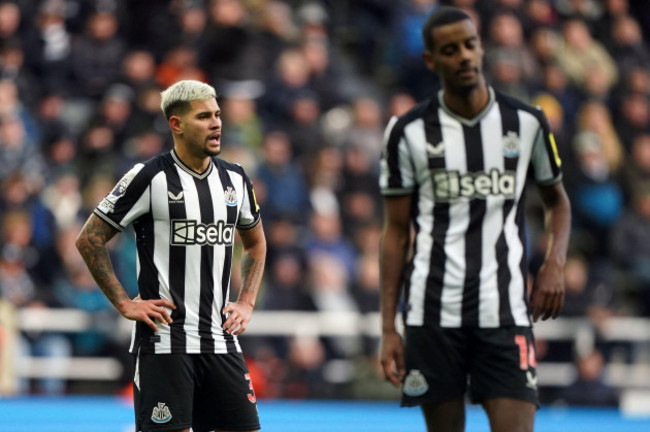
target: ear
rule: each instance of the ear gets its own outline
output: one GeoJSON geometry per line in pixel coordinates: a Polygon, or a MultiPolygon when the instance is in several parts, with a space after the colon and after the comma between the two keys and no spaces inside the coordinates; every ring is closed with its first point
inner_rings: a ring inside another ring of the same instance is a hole
{"type": "Polygon", "coordinates": [[[429,50],[425,50],[422,54],[423,59],[427,68],[432,71],[436,72],[436,66],[432,55],[429,50]]]}
{"type": "Polygon", "coordinates": [[[182,135],[182,134],[184,130],[183,123],[181,117],[177,115],[174,115],[169,118],[168,122],[173,134],[178,135],[182,135]]]}

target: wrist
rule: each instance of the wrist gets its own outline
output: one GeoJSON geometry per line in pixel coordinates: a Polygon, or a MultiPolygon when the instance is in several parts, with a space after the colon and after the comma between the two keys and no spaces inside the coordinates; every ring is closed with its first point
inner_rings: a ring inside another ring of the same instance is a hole
{"type": "Polygon", "coordinates": [[[237,302],[243,305],[245,305],[251,308],[252,309],[254,309],[255,305],[255,298],[251,298],[250,296],[242,296],[238,298],[237,302]]]}
{"type": "Polygon", "coordinates": [[[119,312],[122,314],[127,310],[128,306],[128,304],[132,302],[132,300],[131,299],[127,297],[116,301],[115,305],[119,312]]]}

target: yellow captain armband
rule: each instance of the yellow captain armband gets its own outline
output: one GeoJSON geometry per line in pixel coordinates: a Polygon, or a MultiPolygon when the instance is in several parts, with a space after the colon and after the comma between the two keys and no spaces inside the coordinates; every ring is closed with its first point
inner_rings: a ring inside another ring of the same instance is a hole
{"type": "Polygon", "coordinates": [[[549,134],[549,139],[553,153],[557,167],[561,167],[562,163],[558,153],[557,146],[555,141],[554,136],[550,131],[549,134]]]}

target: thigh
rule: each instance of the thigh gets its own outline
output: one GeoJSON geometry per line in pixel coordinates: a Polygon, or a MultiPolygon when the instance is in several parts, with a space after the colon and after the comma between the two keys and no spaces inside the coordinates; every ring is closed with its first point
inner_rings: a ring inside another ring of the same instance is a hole
{"type": "Polygon", "coordinates": [[[198,354],[193,357],[197,374],[197,384],[194,399],[194,418],[193,427],[195,432],[200,432],[216,430],[225,431],[252,431],[260,428],[255,395],[250,375],[244,359],[241,353],[230,353],[226,354],[198,354]]]}
{"type": "Polygon", "coordinates": [[[492,432],[533,432],[534,422],[536,407],[533,403],[523,400],[503,398],[497,398],[484,401],[483,405],[488,416],[492,432]]]}
{"type": "Polygon", "coordinates": [[[194,391],[193,366],[187,354],[153,354],[145,355],[139,354],[136,358],[134,382],[134,405],[136,421],[136,431],[159,431],[188,429],[192,424],[192,403],[194,391]]]}
{"type": "Polygon", "coordinates": [[[407,327],[405,333],[405,351],[406,373],[402,388],[402,406],[409,406],[422,405],[426,403],[437,403],[464,397],[466,391],[467,379],[467,347],[465,331],[461,329],[450,329],[419,327],[407,327]]]}
{"type": "Polygon", "coordinates": [[[463,432],[465,427],[465,409],[464,398],[458,398],[452,400],[443,402],[426,404],[422,405],[422,409],[425,419],[428,432],[463,432]]]}
{"type": "Polygon", "coordinates": [[[531,403],[535,406],[539,406],[537,386],[537,376],[532,329],[528,327],[505,327],[493,329],[475,329],[473,333],[472,352],[472,364],[470,368],[470,397],[473,403],[482,403],[489,399],[502,398],[521,400],[531,403]]]}

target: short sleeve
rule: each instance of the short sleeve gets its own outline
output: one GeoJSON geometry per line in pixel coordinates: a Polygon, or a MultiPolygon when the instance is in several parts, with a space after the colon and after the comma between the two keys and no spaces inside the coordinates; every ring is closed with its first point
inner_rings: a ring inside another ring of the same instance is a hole
{"type": "Polygon", "coordinates": [[[561,162],[558,152],[556,143],[547,121],[540,109],[537,117],[540,122],[540,128],[536,136],[532,151],[531,159],[531,163],[533,167],[535,180],[539,185],[550,185],[558,182],[562,179],[561,162]]]}
{"type": "Polygon", "coordinates": [[[150,180],[143,170],[144,164],[137,164],[131,170],[126,173],[113,189],[99,204],[94,211],[94,213],[119,231],[123,230],[136,219],[150,210],[150,180]]]}
{"type": "Polygon", "coordinates": [[[402,121],[396,117],[392,117],[388,124],[384,136],[384,147],[380,163],[380,171],[379,184],[382,195],[406,195],[411,193],[414,188],[414,168],[408,144],[404,135],[404,125],[402,121]]]}
{"type": "Polygon", "coordinates": [[[249,229],[255,226],[260,221],[260,209],[256,200],[254,188],[252,182],[242,169],[244,185],[242,204],[239,211],[237,227],[239,229],[249,229]]]}

